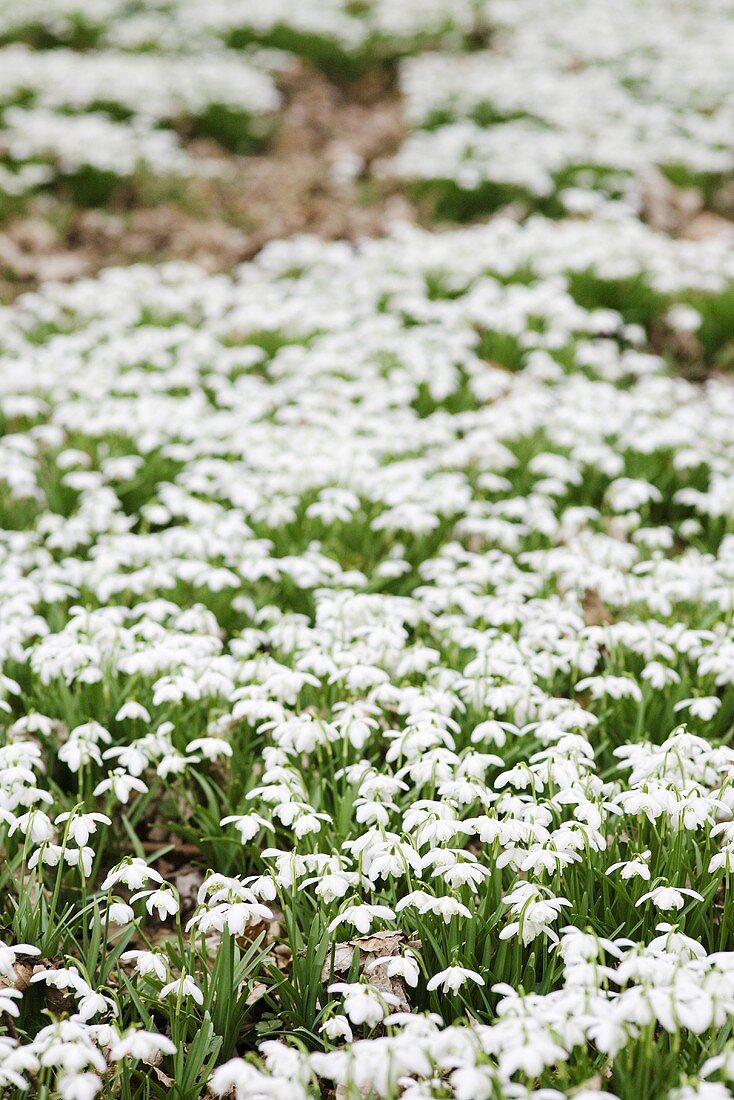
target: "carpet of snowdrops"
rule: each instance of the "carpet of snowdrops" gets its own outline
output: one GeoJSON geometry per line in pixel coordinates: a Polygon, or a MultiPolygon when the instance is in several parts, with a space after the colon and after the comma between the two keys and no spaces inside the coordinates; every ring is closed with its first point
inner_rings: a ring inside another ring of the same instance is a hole
{"type": "Polygon", "coordinates": [[[46,285],[0,310],[0,1095],[55,1100],[200,1100],[561,1100],[727,1100],[734,1066],[734,247],[727,228],[695,240],[656,231],[642,217],[650,175],[714,211],[734,174],[734,7],[729,0],[430,0],[313,0],[6,0],[0,14],[0,188],[9,209],[32,192],[65,187],[101,202],[125,175],[182,176],[221,169],[188,146],[202,132],[244,155],[277,126],[279,70],[292,50],[331,73],[394,65],[409,127],[402,149],[375,172],[429,197],[437,214],[463,220],[521,200],[525,206],[458,229],[396,225],[386,238],[352,244],[305,237],[273,242],[231,274],[211,275],[184,263],[109,269],[93,279],[46,285]]]}

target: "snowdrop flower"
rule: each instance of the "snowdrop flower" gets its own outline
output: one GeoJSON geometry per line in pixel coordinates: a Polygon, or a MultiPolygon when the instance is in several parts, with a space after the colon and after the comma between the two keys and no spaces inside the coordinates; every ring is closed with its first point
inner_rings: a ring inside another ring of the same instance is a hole
{"type": "Polygon", "coordinates": [[[734,849],[727,847],[711,856],[707,869],[710,874],[723,870],[726,874],[730,874],[734,869],[734,849]]]}
{"type": "Polygon", "coordinates": [[[48,816],[41,810],[34,809],[13,820],[9,830],[9,836],[13,836],[16,831],[20,830],[33,844],[38,845],[48,842],[54,837],[55,831],[52,823],[48,816]]]}
{"type": "Polygon", "coordinates": [[[100,889],[106,892],[116,885],[121,884],[132,890],[138,889],[150,881],[162,883],[164,878],[154,869],[148,866],[141,857],[126,857],[121,863],[111,869],[101,884],[100,889]]]}
{"type": "Polygon", "coordinates": [[[72,811],[58,815],[55,820],[58,826],[68,822],[66,831],[71,839],[81,847],[86,846],[91,835],[97,831],[97,823],[111,825],[111,819],[103,814],[94,812],[88,813],[80,813],[72,811]]]}
{"type": "Polygon", "coordinates": [[[417,961],[411,951],[406,951],[404,955],[378,957],[370,962],[365,969],[368,974],[378,969],[384,969],[388,978],[398,977],[403,979],[408,986],[415,988],[418,983],[420,972],[417,961]]]}
{"type": "Polygon", "coordinates": [[[304,888],[315,883],[314,893],[328,903],[343,897],[352,889],[359,885],[360,877],[357,872],[335,871],[331,873],[326,873],[314,878],[305,880],[303,884],[304,888]]]}
{"type": "Polygon", "coordinates": [[[31,983],[44,982],[59,989],[71,989],[74,993],[82,996],[91,990],[88,983],[83,979],[77,968],[73,966],[69,968],[44,969],[35,973],[30,979],[31,983]]]}
{"type": "Polygon", "coordinates": [[[0,1013],[5,1013],[11,1016],[18,1017],[20,1013],[19,1007],[16,1002],[22,999],[22,995],[21,991],[13,988],[0,988],[0,1013]]]}
{"type": "MultiPolygon", "coordinates": [[[[134,912],[131,906],[121,901],[112,901],[104,910],[100,910],[100,916],[103,923],[107,922],[110,924],[120,927],[130,923],[134,920],[134,912]]],[[[94,917],[89,925],[92,927],[94,923],[94,917]]]]}
{"type": "Polygon", "coordinates": [[[695,717],[705,721],[710,721],[717,713],[721,705],[721,699],[716,696],[703,696],[680,700],[673,708],[675,713],[686,710],[695,717]]]}
{"type": "Polygon", "coordinates": [[[143,781],[119,768],[109,773],[108,777],[95,786],[93,793],[95,797],[108,792],[113,793],[116,799],[123,804],[128,804],[132,792],[145,793],[148,789],[143,781]]]}
{"type": "Polygon", "coordinates": [[[146,898],[146,908],[149,914],[156,912],[159,920],[164,921],[170,916],[176,915],[180,909],[180,902],[174,889],[165,883],[161,888],[151,891],[141,891],[134,894],[130,899],[132,903],[144,897],[146,898]]]}
{"type": "Polygon", "coordinates": [[[196,738],[187,745],[187,753],[192,754],[200,753],[208,760],[215,760],[222,756],[230,757],[234,754],[232,747],[228,742],[221,738],[211,737],[196,738]]]}
{"type": "Polygon", "coordinates": [[[652,852],[648,849],[631,860],[618,862],[611,865],[606,869],[606,874],[610,875],[619,870],[621,880],[629,880],[636,877],[649,881],[651,874],[648,862],[652,852]]]}
{"type": "Polygon", "coordinates": [[[426,988],[431,991],[442,988],[444,992],[456,993],[466,982],[470,981],[480,986],[484,986],[485,982],[481,975],[475,971],[456,965],[452,965],[432,977],[427,983],[426,988]]]}
{"type": "Polygon", "coordinates": [[[190,998],[195,1001],[198,1005],[202,1005],[204,1001],[204,996],[201,990],[190,976],[184,973],[181,977],[170,982],[163,986],[158,995],[159,999],[163,1000],[169,997],[184,998],[190,998]]]}
{"type": "Polygon", "coordinates": [[[80,1073],[66,1073],[60,1074],[56,1081],[56,1088],[62,1100],[93,1100],[100,1092],[104,1083],[102,1079],[92,1072],[82,1072],[80,1073]]]}
{"type": "Polygon", "coordinates": [[[353,1041],[353,1033],[346,1016],[338,1014],[326,1020],[319,1030],[324,1034],[333,1042],[343,1038],[348,1042],[353,1041]]]}
{"type": "Polygon", "coordinates": [[[723,1052],[708,1059],[703,1063],[699,1071],[700,1077],[704,1079],[717,1072],[721,1072],[725,1079],[730,1080],[734,1079],[734,1050],[730,1047],[726,1047],[723,1052]]]}
{"type": "Polygon", "coordinates": [[[149,1062],[157,1054],[171,1055],[177,1051],[175,1045],[165,1036],[136,1029],[129,1031],[114,1042],[110,1050],[110,1058],[114,1061],[123,1061],[126,1057],[149,1062]]]}
{"type": "Polygon", "coordinates": [[[102,994],[91,989],[75,990],[78,1000],[76,1018],[84,1022],[91,1020],[95,1015],[111,1013],[116,1016],[117,1010],[113,1001],[102,994]]]}
{"type": "Polygon", "coordinates": [[[143,976],[152,975],[164,982],[168,974],[166,961],[163,956],[154,952],[141,950],[131,950],[122,953],[120,957],[123,963],[133,962],[137,972],[143,976]]]}
{"type": "Polygon", "coordinates": [[[357,1026],[365,1024],[369,1027],[375,1027],[388,1015],[390,1006],[395,1006],[399,1004],[398,998],[393,994],[384,992],[369,984],[357,983],[335,983],[329,986],[329,993],[342,993],[344,998],[344,1010],[350,1021],[357,1026]]]}
{"type": "Polygon", "coordinates": [[[273,829],[272,824],[256,813],[252,813],[244,815],[231,815],[224,818],[220,821],[220,826],[224,827],[229,824],[234,824],[240,834],[241,842],[244,844],[253,839],[262,828],[273,829]]]}
{"type": "Polygon", "coordinates": [[[215,1069],[209,1081],[209,1086],[216,1097],[233,1096],[238,1100],[248,1100],[249,1097],[261,1094],[264,1086],[268,1086],[272,1079],[268,1077],[250,1063],[238,1058],[234,1058],[215,1069]]]}
{"type": "Polygon", "coordinates": [[[343,923],[352,924],[362,935],[366,935],[371,929],[375,920],[393,920],[396,914],[387,906],[379,905],[359,904],[361,905],[350,905],[331,921],[327,930],[330,933],[343,923]]]}
{"type": "Polygon", "coordinates": [[[638,907],[647,901],[651,901],[655,907],[662,911],[680,910],[685,903],[684,895],[703,903],[704,897],[699,893],[691,889],[682,887],[678,888],[667,886],[659,886],[641,896],[635,904],[638,907]]]}
{"type": "Polygon", "coordinates": [[[46,866],[55,867],[64,859],[65,848],[60,845],[49,843],[44,843],[36,851],[32,853],[28,861],[28,865],[29,869],[33,869],[38,866],[46,866]]]}
{"type": "Polygon", "coordinates": [[[60,760],[74,773],[78,773],[84,765],[91,763],[98,765],[102,762],[102,755],[95,741],[79,736],[70,736],[69,740],[59,748],[58,755],[60,760]]]}
{"type": "Polygon", "coordinates": [[[0,941],[0,975],[12,982],[15,980],[15,967],[18,955],[33,957],[39,956],[41,952],[39,948],[28,944],[18,944],[11,946],[0,941]]]}
{"type": "Polygon", "coordinates": [[[115,716],[115,721],[120,722],[127,720],[140,720],[150,724],[151,717],[149,712],[146,707],[133,699],[129,699],[120,707],[115,716]]]}
{"type": "Polygon", "coordinates": [[[64,859],[66,863],[73,867],[77,867],[85,879],[91,875],[94,856],[94,851],[91,847],[77,848],[64,847],[63,852],[64,859]]]}
{"type": "Polygon", "coordinates": [[[589,691],[594,699],[601,699],[607,696],[616,700],[627,698],[639,703],[642,698],[641,690],[635,681],[628,677],[607,675],[605,676],[587,677],[578,682],[575,687],[576,692],[589,691]]]}
{"type": "Polygon", "coordinates": [[[454,918],[460,916],[471,920],[472,914],[468,907],[452,896],[436,897],[421,891],[415,891],[405,896],[396,904],[396,911],[400,912],[407,908],[412,907],[416,908],[420,914],[433,913],[442,917],[446,925],[454,918]]]}

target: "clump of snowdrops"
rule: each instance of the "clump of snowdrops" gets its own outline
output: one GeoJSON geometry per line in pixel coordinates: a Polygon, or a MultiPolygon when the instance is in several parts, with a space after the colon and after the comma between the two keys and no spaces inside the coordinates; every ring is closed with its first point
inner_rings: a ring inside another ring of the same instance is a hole
{"type": "MultiPolygon", "coordinates": [[[[407,110],[425,145],[476,127],[493,151],[470,187],[491,198],[508,162],[547,212],[437,235],[399,225],[388,238],[355,246],[307,237],[272,244],[231,276],[211,276],[190,265],[137,266],[24,295],[0,317],[0,1091],[11,1100],[306,1098],[726,1100],[734,1074],[734,388],[734,259],[725,234],[694,242],[656,234],[635,215],[648,168],[699,182],[731,169],[720,136],[730,105],[725,80],[724,0],[689,18],[677,9],[661,46],[627,3],[609,8],[605,53],[589,29],[593,6],[523,3],[495,8],[497,67],[432,55],[405,63],[407,110]],[[585,104],[603,92],[606,143],[590,136],[585,104]],[[544,127],[547,141],[521,141],[514,159],[503,143],[544,127]],[[536,66],[519,80],[518,57],[536,66]],[[682,163],[660,161],[673,146],[682,163]]],[[[72,164],[74,149],[141,162],[125,143],[133,130],[155,171],[184,152],[172,126],[222,107],[253,133],[277,108],[274,46],[355,64],[431,44],[466,45],[486,15],[482,4],[162,4],[27,2],[0,12],[4,49],[5,130],[16,127],[30,187],[49,182],[39,150],[61,134],[52,165],[72,164]],[[192,81],[188,45],[195,35],[203,81],[192,81]]],[[[451,161],[446,177],[463,216],[465,178],[451,161]]]]}
{"type": "Polygon", "coordinates": [[[731,258],[721,242],[675,242],[616,212],[586,221],[503,221],[438,237],[411,228],[356,248],[306,238],[274,244],[230,279],[183,265],[132,268],[27,295],[0,314],[3,499],[0,567],[3,731],[0,764],[3,1081],[9,1093],[62,1097],[316,1096],[323,1085],[355,1097],[723,1096],[734,1062],[729,1040],[734,993],[732,780],[734,391],[724,377],[695,385],[676,374],[677,342],[695,340],[703,362],[725,353],[731,258]],[[669,333],[668,357],[650,351],[652,329],[669,333]]]}

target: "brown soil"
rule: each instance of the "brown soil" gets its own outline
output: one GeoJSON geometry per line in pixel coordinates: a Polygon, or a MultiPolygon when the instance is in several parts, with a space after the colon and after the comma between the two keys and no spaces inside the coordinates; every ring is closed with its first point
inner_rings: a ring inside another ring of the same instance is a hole
{"type": "Polygon", "coordinates": [[[389,74],[376,71],[349,85],[337,85],[303,62],[296,62],[280,77],[284,104],[276,131],[262,154],[245,157],[228,155],[212,142],[197,141],[189,149],[221,161],[221,176],[178,186],[178,194],[165,196],[141,186],[122,186],[104,209],[80,209],[51,196],[37,197],[24,214],[10,221],[0,235],[0,301],[6,301],[46,280],[71,279],[92,274],[103,267],[139,261],[190,260],[210,271],[224,271],[253,256],[268,240],[303,232],[330,239],[381,235],[395,219],[413,218],[415,212],[401,193],[370,180],[369,165],[395,152],[404,134],[399,97],[389,74]]]}

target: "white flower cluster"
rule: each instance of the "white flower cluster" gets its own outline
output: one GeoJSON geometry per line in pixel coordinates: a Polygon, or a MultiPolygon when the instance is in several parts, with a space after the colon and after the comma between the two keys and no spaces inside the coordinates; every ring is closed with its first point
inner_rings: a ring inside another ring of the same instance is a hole
{"type": "Polygon", "coordinates": [[[0,955],[8,979],[0,1003],[15,1025],[0,1049],[0,1081],[66,1099],[109,1094],[135,1100],[157,1049],[172,1077],[223,1096],[318,1096],[321,1086],[387,1098],[725,1097],[734,1062],[726,1037],[734,1014],[732,708],[734,697],[734,390],[723,375],[702,385],[683,380],[649,340],[696,341],[701,359],[727,354],[734,261],[723,239],[687,243],[657,234],[610,204],[602,218],[495,222],[436,236],[407,226],[358,247],[304,237],[271,245],[230,279],[183,265],[122,269],[26,295],[1,313],[0,567],[3,745],[0,749],[0,827],[8,862],[1,924],[13,931],[0,955]],[[190,838],[211,870],[187,901],[171,870],[157,870],[129,840],[165,823],[190,838]],[[259,1054],[244,1059],[243,1021],[266,997],[277,1015],[258,1015],[259,1054]],[[177,929],[163,949],[149,933],[163,923],[177,929]],[[38,997],[45,998],[55,1022],[37,1023],[38,997]],[[307,1028],[310,1052],[293,1043],[307,1028]]]}
{"type": "Polygon", "coordinates": [[[39,29],[61,41],[72,40],[82,32],[129,49],[153,43],[159,47],[189,47],[191,33],[216,42],[236,32],[256,38],[319,39],[351,54],[377,42],[386,52],[399,53],[427,40],[435,43],[468,34],[486,22],[486,0],[400,0],[369,0],[365,4],[348,0],[270,0],[266,5],[255,0],[145,0],[132,4],[127,0],[7,0],[0,14],[0,35],[12,36],[39,29]]]}
{"type": "Polygon", "coordinates": [[[63,49],[39,51],[18,44],[0,48],[0,103],[9,104],[29,97],[33,107],[77,113],[93,110],[101,105],[114,106],[132,117],[152,125],[185,117],[201,116],[213,104],[250,115],[264,115],[277,110],[279,98],[271,76],[246,56],[232,51],[186,55],[137,54],[102,50],[86,53],[63,49]]]}
{"type": "Polygon", "coordinates": [[[160,175],[190,176],[204,171],[206,162],[198,162],[188,155],[173,132],[153,129],[141,122],[118,122],[97,111],[76,115],[66,115],[44,108],[11,107],[5,110],[3,117],[4,124],[0,131],[0,152],[10,164],[20,166],[20,173],[16,174],[6,169],[2,179],[34,186],[45,182],[53,175],[73,175],[86,167],[118,177],[132,176],[141,168],[160,175]],[[46,160],[47,165],[34,163],[46,160]]]}
{"type": "Polygon", "coordinates": [[[573,198],[575,188],[596,189],[639,206],[646,179],[654,169],[670,172],[675,182],[706,182],[732,172],[734,165],[729,137],[734,115],[734,95],[728,75],[734,64],[734,7],[726,0],[688,4],[646,3],[643,14],[636,0],[623,0],[607,5],[560,0],[513,0],[490,7],[494,33],[491,50],[469,54],[426,54],[403,62],[402,83],[408,120],[417,130],[409,136],[388,171],[408,180],[451,181],[463,191],[475,192],[491,184],[507,185],[538,200],[573,198]]]}
{"type": "Polygon", "coordinates": [[[635,216],[651,168],[711,177],[731,171],[730,0],[592,4],[558,0],[285,3],[242,0],[8,0],[0,12],[0,35],[29,41],[0,48],[1,185],[8,194],[90,167],[104,175],[201,171],[172,128],[216,108],[260,122],[277,108],[271,58],[231,50],[250,41],[320,58],[395,57],[423,44],[466,45],[488,14],[496,27],[491,53],[415,58],[403,70],[410,122],[423,128],[397,157],[408,179],[444,180],[458,189],[515,188],[577,210],[556,221],[539,213],[441,234],[397,224],[385,239],[350,244],[305,237],[273,243],[229,276],[182,264],[131,267],[24,295],[0,311],[0,1086],[4,1098],[306,1100],[333,1094],[345,1100],[729,1100],[734,1094],[734,314],[734,253],[726,233],[698,241],[662,236],[635,216]]]}
{"type": "Polygon", "coordinates": [[[124,52],[113,50],[76,51],[62,48],[37,50],[16,43],[0,48],[0,162],[0,191],[15,197],[54,181],[55,176],[67,177],[88,169],[116,178],[134,176],[140,169],[160,176],[187,177],[213,172],[215,163],[192,156],[183,146],[178,129],[210,135],[241,151],[262,140],[273,123],[280,99],[271,70],[276,59],[264,53],[247,55],[220,47],[205,53],[198,48],[173,54],[124,52]]]}

